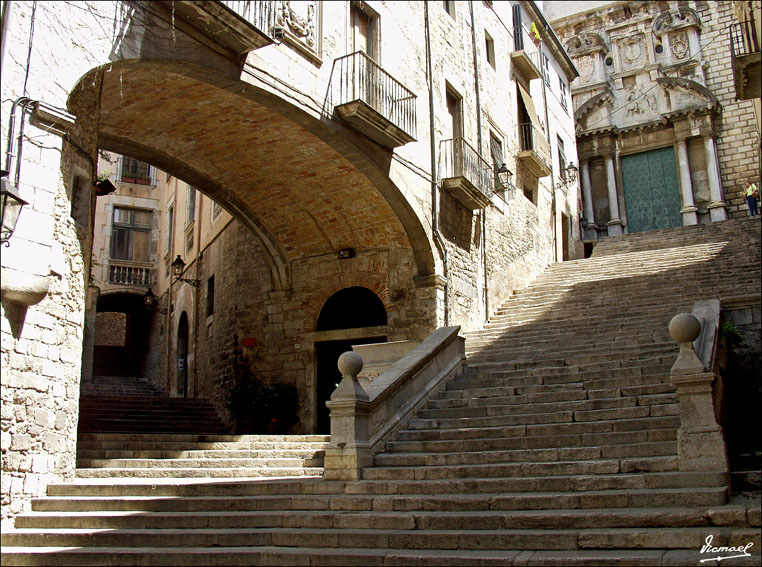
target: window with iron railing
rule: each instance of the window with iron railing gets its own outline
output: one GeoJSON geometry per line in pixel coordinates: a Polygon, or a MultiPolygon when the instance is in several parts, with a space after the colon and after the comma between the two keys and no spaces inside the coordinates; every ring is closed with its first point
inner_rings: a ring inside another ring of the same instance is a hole
{"type": "Polygon", "coordinates": [[[148,163],[138,160],[129,156],[122,156],[120,159],[119,169],[120,175],[120,181],[127,183],[132,183],[144,185],[155,185],[152,168],[148,163]]]}
{"type": "Polygon", "coordinates": [[[221,3],[230,9],[253,26],[265,33],[269,35],[275,23],[276,9],[276,5],[281,3],[270,0],[221,0],[221,3]]]}

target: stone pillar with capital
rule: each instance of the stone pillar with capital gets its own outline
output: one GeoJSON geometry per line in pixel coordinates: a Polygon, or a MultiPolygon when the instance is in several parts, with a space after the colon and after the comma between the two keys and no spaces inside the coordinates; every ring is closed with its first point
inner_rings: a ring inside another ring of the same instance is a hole
{"type": "Polygon", "coordinates": [[[706,135],[703,139],[706,155],[707,170],[710,192],[710,203],[708,206],[710,213],[710,218],[712,222],[727,220],[727,213],[723,199],[720,173],[717,159],[715,142],[713,137],[706,135]]]}
{"type": "Polygon", "coordinates": [[[678,162],[680,175],[679,180],[682,199],[682,204],[681,213],[683,217],[683,226],[698,224],[697,208],[695,204],[690,172],[690,166],[686,140],[685,138],[676,139],[678,162]]]}
{"type": "Polygon", "coordinates": [[[697,318],[687,313],[681,313],[672,318],[669,324],[670,336],[680,344],[680,352],[670,372],[671,380],[677,389],[680,407],[681,424],[678,433],[678,467],[680,471],[722,472],[728,474],[728,464],[726,447],[722,428],[717,421],[713,396],[713,386],[717,378],[714,373],[707,370],[696,354],[692,343],[701,333],[701,324],[697,318]]]}
{"type": "Polygon", "coordinates": [[[609,236],[617,236],[623,234],[622,226],[622,222],[619,216],[618,198],[616,184],[616,179],[614,167],[613,156],[609,155],[604,157],[605,163],[607,183],[610,219],[607,223],[609,236]]]}
{"type": "Polygon", "coordinates": [[[593,203],[588,160],[582,160],[580,163],[580,172],[583,196],[583,207],[585,218],[587,224],[584,228],[584,236],[585,240],[593,240],[597,238],[597,232],[595,225],[594,205],[593,203]]]}
{"type": "Polygon", "coordinates": [[[361,480],[363,468],[372,465],[372,458],[369,440],[369,414],[370,406],[369,397],[358,381],[358,375],[363,367],[362,357],[357,353],[350,351],[339,356],[338,365],[343,377],[327,405],[330,411],[331,427],[331,442],[325,453],[323,478],[327,480],[361,480]]]}

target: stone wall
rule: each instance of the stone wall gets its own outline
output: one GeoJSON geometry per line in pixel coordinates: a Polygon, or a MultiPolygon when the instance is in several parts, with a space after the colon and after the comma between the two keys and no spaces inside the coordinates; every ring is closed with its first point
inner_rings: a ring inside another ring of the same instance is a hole
{"type": "Polygon", "coordinates": [[[696,8],[702,20],[701,45],[703,56],[708,62],[707,77],[707,86],[722,105],[722,112],[716,124],[715,133],[724,195],[729,217],[736,218],[747,216],[743,185],[746,180],[756,180],[759,187],[760,172],[759,151],[760,139],[756,128],[753,100],[736,100],[728,26],[736,21],[733,2],[696,2],[696,8]]]}

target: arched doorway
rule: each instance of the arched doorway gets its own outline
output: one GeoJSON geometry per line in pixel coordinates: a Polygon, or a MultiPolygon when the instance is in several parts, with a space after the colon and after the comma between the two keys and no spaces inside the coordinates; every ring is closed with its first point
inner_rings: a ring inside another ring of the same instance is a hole
{"type": "MultiPolygon", "coordinates": [[[[326,434],[330,432],[330,416],[326,404],[341,378],[337,365],[338,358],[342,353],[351,350],[352,345],[386,342],[386,335],[373,333],[372,329],[387,325],[387,310],[380,298],[368,288],[353,286],[338,291],[327,299],[318,316],[316,331],[333,331],[355,329],[368,329],[370,335],[353,338],[349,337],[315,343],[316,381],[316,434],[326,434]]],[[[346,333],[353,336],[357,333],[346,333]]]]}
{"type": "Polygon", "coordinates": [[[177,359],[176,378],[177,380],[176,393],[178,397],[186,397],[188,389],[188,351],[189,331],[188,318],[186,312],[183,312],[179,320],[177,338],[177,359]]]}

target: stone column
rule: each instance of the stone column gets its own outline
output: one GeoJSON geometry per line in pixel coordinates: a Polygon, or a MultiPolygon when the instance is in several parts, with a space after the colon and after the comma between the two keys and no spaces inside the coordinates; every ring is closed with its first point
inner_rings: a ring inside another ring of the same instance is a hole
{"type": "Polygon", "coordinates": [[[713,387],[716,377],[713,372],[707,371],[695,352],[692,343],[701,333],[701,325],[695,316],[685,313],[679,313],[669,323],[670,336],[680,344],[680,352],[671,370],[671,379],[677,390],[680,407],[681,423],[678,433],[678,467],[680,471],[722,472],[728,474],[729,470],[725,443],[722,428],[717,422],[713,397],[713,387]]]}
{"type": "Polygon", "coordinates": [[[695,204],[690,173],[690,167],[686,139],[683,138],[676,140],[678,161],[680,174],[680,187],[683,206],[681,210],[684,225],[694,225],[698,223],[697,210],[695,204]]]}
{"type": "Polygon", "coordinates": [[[327,405],[330,411],[331,425],[331,442],[325,453],[323,477],[327,480],[360,480],[362,476],[362,468],[372,465],[372,459],[368,425],[370,404],[368,395],[359,383],[358,376],[363,367],[362,357],[357,353],[351,351],[343,353],[339,358],[338,365],[343,377],[327,405]]]}
{"type": "Polygon", "coordinates": [[[610,219],[607,223],[609,236],[617,236],[622,234],[622,223],[619,217],[618,198],[617,194],[616,181],[613,158],[610,154],[604,158],[605,162],[610,216],[610,219]]]}
{"type": "Polygon", "coordinates": [[[584,228],[584,235],[586,240],[592,240],[597,238],[597,230],[595,229],[594,206],[592,197],[592,193],[589,170],[589,162],[586,160],[580,162],[580,170],[583,198],[583,205],[584,213],[587,224],[584,228]]]}
{"type": "Polygon", "coordinates": [[[710,192],[710,203],[708,207],[710,211],[710,218],[712,222],[727,220],[727,214],[723,200],[721,181],[715,147],[715,142],[712,136],[707,136],[703,138],[705,148],[707,169],[710,192]]]}

